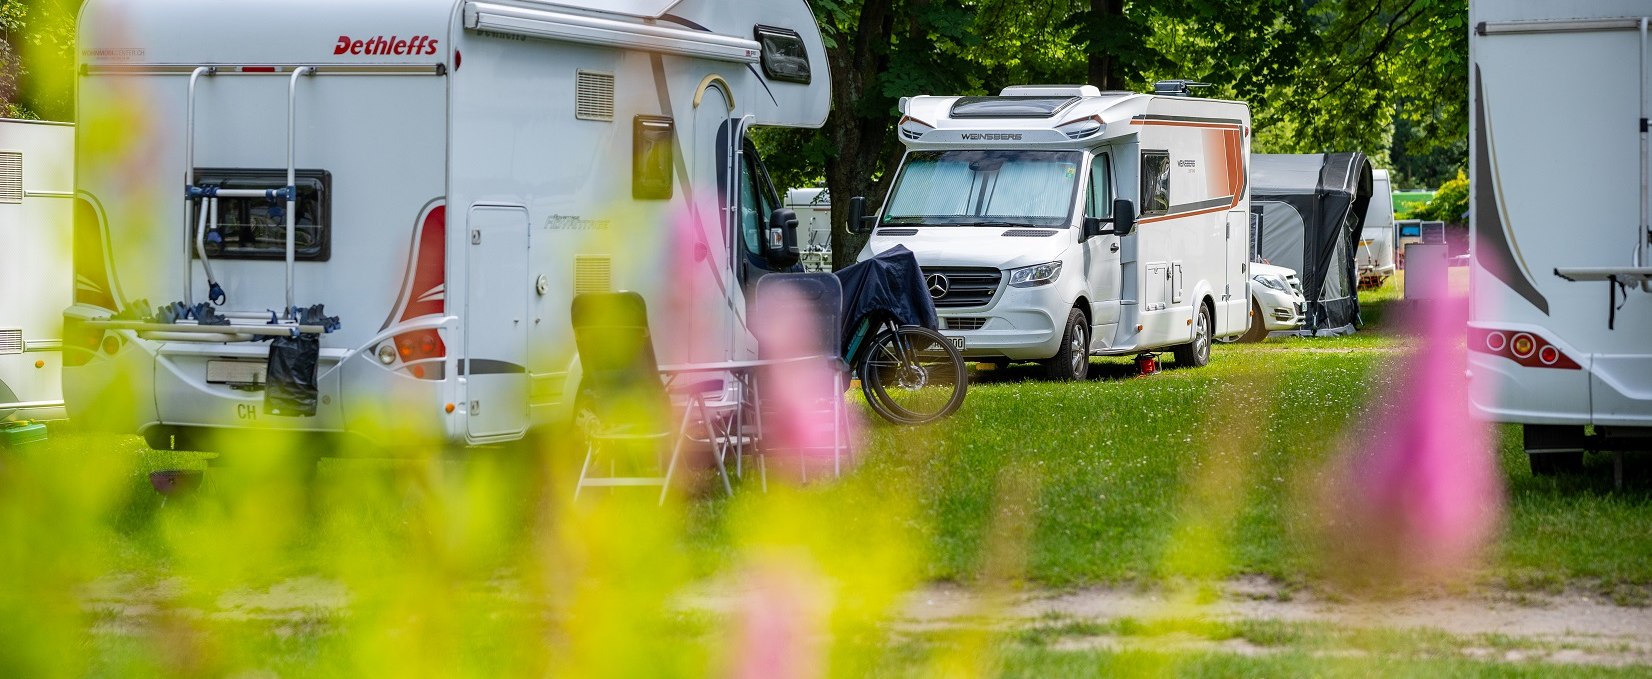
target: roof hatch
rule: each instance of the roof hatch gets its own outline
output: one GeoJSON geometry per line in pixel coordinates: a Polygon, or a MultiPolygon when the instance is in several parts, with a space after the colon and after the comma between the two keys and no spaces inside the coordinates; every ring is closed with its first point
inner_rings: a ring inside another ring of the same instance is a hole
{"type": "Polygon", "coordinates": [[[961,97],[953,104],[950,114],[952,118],[1051,118],[1059,112],[1080,101],[1079,97],[1001,96],[1003,97],[961,97]]]}

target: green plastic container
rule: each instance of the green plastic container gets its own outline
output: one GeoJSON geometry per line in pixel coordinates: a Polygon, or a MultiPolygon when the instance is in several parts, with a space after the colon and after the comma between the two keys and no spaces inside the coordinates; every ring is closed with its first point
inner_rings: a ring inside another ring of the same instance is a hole
{"type": "Polygon", "coordinates": [[[0,425],[0,447],[11,448],[17,448],[29,444],[44,441],[47,437],[47,427],[44,423],[23,421],[15,423],[0,425]]]}

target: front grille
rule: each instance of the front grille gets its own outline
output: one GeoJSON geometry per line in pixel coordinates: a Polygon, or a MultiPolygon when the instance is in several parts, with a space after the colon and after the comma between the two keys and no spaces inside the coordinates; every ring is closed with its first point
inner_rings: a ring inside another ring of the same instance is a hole
{"type": "Polygon", "coordinates": [[[0,355],[15,354],[21,354],[24,350],[24,343],[22,329],[0,329],[0,355]]]}
{"type": "Polygon", "coordinates": [[[876,235],[883,236],[909,236],[916,235],[919,231],[915,228],[884,228],[876,230],[876,235]]]}
{"type": "Polygon", "coordinates": [[[943,322],[946,330],[953,330],[968,331],[981,329],[986,323],[988,319],[984,318],[954,317],[944,317],[943,322]]]}
{"type": "Polygon", "coordinates": [[[1057,231],[1053,230],[1033,229],[1012,229],[1001,234],[1005,237],[1048,237],[1056,235],[1057,231]]]}
{"type": "Polygon", "coordinates": [[[1002,272],[996,268],[974,267],[923,267],[925,283],[937,308],[961,308],[985,306],[990,304],[999,286],[1002,272]],[[945,294],[938,294],[938,287],[945,287],[945,294]]]}

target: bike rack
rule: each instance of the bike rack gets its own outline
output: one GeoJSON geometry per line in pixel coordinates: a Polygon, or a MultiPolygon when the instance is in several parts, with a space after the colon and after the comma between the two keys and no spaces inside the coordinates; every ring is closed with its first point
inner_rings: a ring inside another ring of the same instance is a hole
{"type": "MultiPolygon", "coordinates": [[[[247,189],[228,189],[196,186],[194,148],[196,88],[199,77],[216,75],[216,67],[200,66],[191,72],[188,88],[188,102],[186,112],[185,161],[186,208],[184,212],[185,304],[194,307],[193,284],[193,266],[188,260],[198,253],[209,284],[209,301],[219,305],[228,300],[214,277],[204,245],[206,231],[218,229],[218,198],[263,198],[270,201],[283,200],[285,204],[285,303],[283,313],[289,321],[293,319],[294,299],[296,207],[296,89],[299,78],[315,74],[315,66],[302,66],[294,68],[289,79],[287,128],[287,180],[285,186],[247,189]],[[201,214],[199,224],[191,224],[189,209],[196,201],[201,201],[201,214]],[[191,226],[195,232],[191,239],[191,226]]],[[[220,315],[231,317],[264,317],[256,312],[227,312],[220,315]]]]}

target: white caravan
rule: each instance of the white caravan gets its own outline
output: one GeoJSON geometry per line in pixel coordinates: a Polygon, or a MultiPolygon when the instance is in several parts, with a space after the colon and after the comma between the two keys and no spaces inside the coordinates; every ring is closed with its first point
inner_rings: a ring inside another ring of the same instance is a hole
{"type": "Polygon", "coordinates": [[[831,98],[824,46],[808,4],[794,0],[89,0],[80,22],[79,101],[82,138],[77,166],[76,236],[88,244],[74,264],[80,283],[68,314],[65,389],[71,415],[97,414],[99,425],[142,433],[157,447],[204,444],[197,434],[253,429],[481,444],[513,440],[567,415],[582,381],[570,325],[570,300],[583,291],[635,290],[648,299],[662,363],[755,357],[745,294],[765,271],[795,267],[795,233],[745,133],[752,126],[816,127],[824,123],[831,98]],[[321,334],[313,415],[285,416],[266,406],[272,348],[258,339],[329,329],[288,311],[318,304],[341,325],[321,334]],[[194,308],[207,301],[230,326],[205,326],[194,308]]]}
{"type": "Polygon", "coordinates": [[[799,221],[799,242],[801,262],[807,272],[829,272],[833,271],[831,243],[831,204],[829,190],[822,188],[795,188],[787,191],[785,207],[794,211],[799,221]]]}
{"type": "Polygon", "coordinates": [[[1585,449],[1620,451],[1652,448],[1652,235],[1649,196],[1648,118],[1652,118],[1652,72],[1648,30],[1652,4],[1639,0],[1556,3],[1545,0],[1474,0],[1471,4],[1471,302],[1468,344],[1476,413],[1494,421],[1525,424],[1525,445],[1535,473],[1578,467],[1585,449]],[[1530,85],[1541,82],[1564,83],[1567,90],[1588,93],[1587,106],[1567,97],[1536,94],[1530,85]],[[1554,123],[1566,120],[1565,143],[1555,143],[1554,123]]]}
{"type": "Polygon", "coordinates": [[[903,102],[898,134],[908,150],[879,216],[861,220],[861,200],[850,204],[852,228],[873,230],[863,258],[901,244],[915,252],[948,335],[971,361],[1042,361],[1050,379],[1083,379],[1090,355],[1123,355],[1174,349],[1179,364],[1204,365],[1213,338],[1240,334],[1248,328],[1249,175],[1250,115],[1245,103],[1188,97],[1186,82],[1160,82],[1155,95],[1100,91],[1090,86],[1031,86],[1006,88],[998,97],[914,97],[903,102]]]}
{"type": "Polygon", "coordinates": [[[1361,286],[1379,286],[1395,272],[1395,247],[1393,195],[1388,169],[1373,169],[1373,191],[1361,232],[1360,248],[1356,251],[1356,268],[1361,286]]]}
{"type": "Polygon", "coordinates": [[[60,383],[62,311],[69,303],[71,285],[70,274],[73,126],[61,123],[0,119],[0,419],[62,419],[64,412],[60,383]]]}

